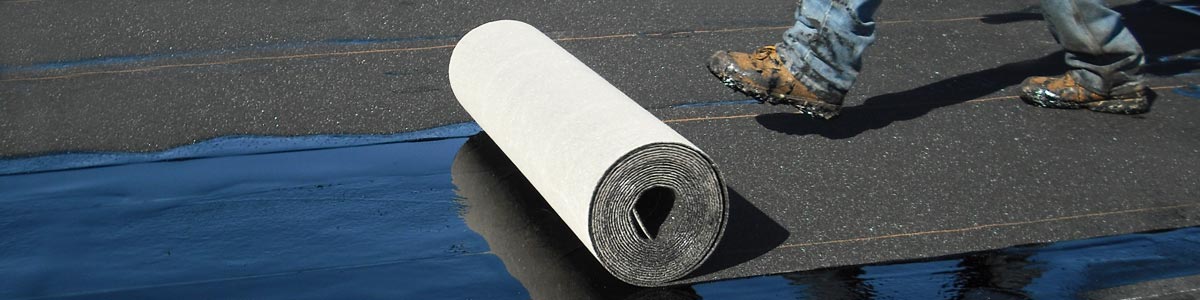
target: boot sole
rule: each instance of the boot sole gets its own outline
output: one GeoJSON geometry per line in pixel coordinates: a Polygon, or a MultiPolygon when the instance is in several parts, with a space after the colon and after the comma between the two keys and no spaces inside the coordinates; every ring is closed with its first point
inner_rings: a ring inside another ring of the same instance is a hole
{"type": "Polygon", "coordinates": [[[834,105],[818,101],[808,99],[788,97],[784,95],[779,96],[766,94],[762,92],[766,88],[754,86],[749,86],[728,76],[724,76],[710,69],[710,73],[719,79],[726,86],[745,95],[749,96],[757,100],[761,103],[769,103],[773,105],[784,104],[790,105],[799,110],[799,113],[827,120],[834,118],[840,113],[840,105],[834,105]]]}
{"type": "Polygon", "coordinates": [[[1149,111],[1149,101],[1148,96],[1133,97],[1080,103],[1076,102],[1062,101],[1046,95],[1038,95],[1034,96],[1026,95],[1021,95],[1021,99],[1027,103],[1041,107],[1063,109],[1086,109],[1098,112],[1118,114],[1141,114],[1149,111]]]}

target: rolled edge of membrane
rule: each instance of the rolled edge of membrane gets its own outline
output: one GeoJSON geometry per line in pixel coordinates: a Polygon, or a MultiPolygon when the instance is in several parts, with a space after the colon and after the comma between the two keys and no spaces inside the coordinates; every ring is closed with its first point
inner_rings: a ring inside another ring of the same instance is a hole
{"type": "Polygon", "coordinates": [[[654,143],[639,148],[627,154],[615,163],[597,185],[590,214],[590,236],[601,264],[620,280],[640,286],[660,286],[689,275],[706,262],[723,236],[729,213],[728,193],[718,169],[709,156],[696,147],[675,143],[654,143]],[[650,194],[669,194],[669,205],[663,210],[661,198],[650,194]],[[660,224],[653,216],[636,216],[644,214],[654,214],[658,208],[660,224]]]}
{"type": "MultiPolygon", "coordinates": [[[[728,197],[724,184],[714,163],[706,154],[634,102],[581,62],[573,61],[608,87],[604,91],[629,103],[615,105],[623,108],[606,112],[633,115],[647,126],[658,124],[662,128],[655,129],[668,136],[657,141],[646,139],[644,144],[629,145],[632,150],[602,160],[617,159],[609,165],[596,168],[597,179],[586,187],[591,193],[587,206],[575,212],[579,214],[578,224],[564,219],[604,268],[622,281],[641,286],[661,286],[690,274],[706,262],[722,236],[728,217],[728,197]],[[656,226],[655,238],[645,238],[645,226],[634,217],[641,194],[654,187],[669,189],[679,196],[668,211],[667,219],[656,226]]],[[[502,45],[495,49],[485,43],[515,36],[528,39],[532,31],[540,34],[533,41],[555,43],[533,26],[519,21],[501,20],[487,23],[468,32],[459,42],[450,58],[449,79],[455,95],[463,106],[485,131],[491,132],[485,119],[504,122],[486,113],[509,109],[518,114],[521,108],[504,105],[498,101],[478,101],[467,103],[463,99],[490,99],[497,96],[490,93],[511,89],[512,83],[500,84],[488,78],[503,75],[504,65],[496,63],[519,61],[508,59],[516,48],[518,53],[532,54],[515,45],[502,45]]],[[[497,143],[524,173],[529,156],[519,153],[507,153],[505,137],[493,135],[497,143]]],[[[572,212],[559,211],[560,208],[574,209],[558,200],[548,199],[561,219],[572,212]]],[[[540,189],[539,180],[530,175],[531,183],[540,189]]],[[[573,56],[563,50],[564,55],[550,55],[559,59],[573,56]]],[[[494,132],[516,134],[521,131],[494,132]]],[[[546,196],[548,191],[538,191],[546,196]]]]}

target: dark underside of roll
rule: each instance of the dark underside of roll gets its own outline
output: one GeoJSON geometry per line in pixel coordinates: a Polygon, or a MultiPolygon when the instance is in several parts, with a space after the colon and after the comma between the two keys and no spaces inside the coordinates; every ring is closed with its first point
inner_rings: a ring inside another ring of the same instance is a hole
{"type": "Polygon", "coordinates": [[[610,168],[596,188],[590,215],[590,236],[600,263],[618,278],[629,283],[646,286],[658,286],[683,277],[694,271],[710,256],[723,233],[728,216],[728,197],[718,170],[707,155],[690,146],[673,143],[655,143],[638,148],[621,158],[610,168]]]}

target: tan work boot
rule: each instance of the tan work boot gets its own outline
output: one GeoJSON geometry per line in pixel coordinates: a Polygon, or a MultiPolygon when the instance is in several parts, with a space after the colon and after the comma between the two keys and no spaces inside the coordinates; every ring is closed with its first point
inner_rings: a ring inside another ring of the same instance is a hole
{"type": "Polygon", "coordinates": [[[1080,85],[1068,74],[1056,77],[1043,77],[1037,76],[1026,79],[1022,86],[1022,92],[1021,99],[1030,104],[1051,108],[1076,109],[1084,108],[1099,112],[1123,114],[1139,114],[1149,111],[1151,91],[1139,82],[1128,94],[1105,95],[1093,92],[1080,85]]]}
{"type": "Polygon", "coordinates": [[[839,113],[842,102],[843,94],[827,92],[817,93],[803,84],[790,71],[776,52],[775,46],[765,46],[752,53],[720,51],[711,56],[708,69],[727,86],[763,102],[774,104],[786,104],[794,106],[802,113],[825,119],[833,118],[839,113]]]}

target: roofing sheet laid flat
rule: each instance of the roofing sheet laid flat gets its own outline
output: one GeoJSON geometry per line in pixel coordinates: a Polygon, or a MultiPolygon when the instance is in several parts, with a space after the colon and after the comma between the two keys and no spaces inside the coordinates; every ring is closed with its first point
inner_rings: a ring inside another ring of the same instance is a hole
{"type": "MultiPolygon", "coordinates": [[[[927,130],[904,129],[918,134],[895,135],[886,130],[865,131],[848,140],[823,137],[821,131],[853,130],[854,124],[837,120],[821,126],[805,116],[784,113],[709,120],[670,122],[675,129],[713,156],[728,182],[731,210],[726,234],[707,265],[681,282],[693,282],[849,265],[928,258],[1022,245],[1200,225],[1200,191],[1196,185],[1200,163],[1195,158],[1200,142],[1194,133],[1200,129],[1190,116],[1200,112],[1191,99],[1161,100],[1153,119],[1075,111],[1038,109],[1016,102],[996,102],[944,109],[935,117],[920,123],[893,126],[925,126],[927,130]],[[778,132],[743,135],[764,126],[775,128],[778,132]]],[[[874,115],[881,118],[918,108],[900,107],[874,115]]],[[[493,172],[508,179],[521,173],[502,169],[493,172]]]]}
{"type": "Polygon", "coordinates": [[[757,216],[740,218],[734,207],[726,237],[746,240],[723,243],[735,252],[758,251],[754,259],[731,268],[698,275],[698,279],[722,278],[883,261],[929,257],[1018,245],[1200,225],[1200,140],[1199,107],[1192,98],[1160,99],[1152,116],[1136,117],[1036,108],[1015,101],[956,106],[939,110],[936,117],[890,125],[886,129],[857,132],[864,119],[886,120],[921,108],[899,107],[886,110],[853,112],[861,115],[824,123],[785,112],[730,119],[671,123],[681,134],[712,155],[725,175],[733,204],[744,200],[757,216]],[[757,130],[764,127],[774,129],[766,134],[757,130]],[[778,232],[775,236],[748,232],[778,232]]]}

